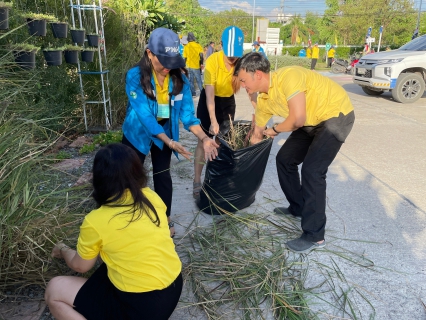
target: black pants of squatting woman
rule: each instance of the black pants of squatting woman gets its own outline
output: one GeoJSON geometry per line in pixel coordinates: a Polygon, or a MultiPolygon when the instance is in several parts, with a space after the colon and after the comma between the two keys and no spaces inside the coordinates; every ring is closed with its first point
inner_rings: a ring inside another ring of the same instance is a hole
{"type": "MultiPolygon", "coordinates": [[[[154,190],[159,196],[163,201],[167,207],[166,215],[169,217],[171,213],[172,197],[173,189],[171,176],[170,171],[170,167],[172,151],[165,143],[162,150],[153,143],[150,150],[153,169],[153,174],[154,190]]],[[[122,143],[132,148],[137,154],[143,165],[145,160],[146,155],[142,153],[133,146],[123,134],[122,143]]],[[[158,123],[164,126],[164,125],[167,120],[162,120],[158,123]]]]}
{"type": "Polygon", "coordinates": [[[301,224],[303,232],[302,239],[314,242],[324,240],[326,220],[325,210],[326,206],[326,176],[329,166],[333,161],[353,126],[355,118],[353,111],[345,116],[341,113],[339,117],[332,118],[315,126],[300,128],[292,132],[276,156],[276,165],[280,185],[286,197],[290,204],[289,209],[292,214],[303,217],[301,224]],[[299,174],[298,165],[303,163],[301,171],[301,181],[299,174]]]}
{"type": "MultiPolygon", "coordinates": [[[[236,109],[236,104],[234,94],[229,97],[222,97],[216,96],[214,97],[215,105],[215,113],[216,119],[220,127],[225,121],[233,120],[233,122],[234,118],[236,109]]],[[[200,120],[202,128],[207,135],[211,137],[212,136],[209,131],[211,123],[209,114],[207,106],[207,101],[206,96],[205,89],[203,89],[200,94],[199,103],[198,103],[196,116],[200,120]]]]}

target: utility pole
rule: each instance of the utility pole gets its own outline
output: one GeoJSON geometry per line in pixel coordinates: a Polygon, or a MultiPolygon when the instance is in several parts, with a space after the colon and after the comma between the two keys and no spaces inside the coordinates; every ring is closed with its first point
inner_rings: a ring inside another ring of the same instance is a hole
{"type": "Polygon", "coordinates": [[[254,38],[255,22],[255,0],[253,0],[253,20],[252,25],[253,23],[252,28],[252,43],[254,42],[254,38]]]}
{"type": "Polygon", "coordinates": [[[281,0],[280,7],[280,12],[278,13],[277,22],[283,24],[284,24],[285,19],[284,16],[284,0],[281,0]]]}
{"type": "Polygon", "coordinates": [[[416,30],[417,28],[418,35],[420,35],[419,26],[420,28],[420,20],[421,14],[422,0],[420,0],[419,10],[418,14],[417,23],[416,30]]]}

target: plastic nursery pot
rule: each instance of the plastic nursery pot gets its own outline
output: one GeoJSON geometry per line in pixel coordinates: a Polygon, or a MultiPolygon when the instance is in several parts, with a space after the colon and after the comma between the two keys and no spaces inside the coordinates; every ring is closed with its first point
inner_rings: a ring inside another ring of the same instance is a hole
{"type": "Polygon", "coordinates": [[[85,30],[70,30],[73,43],[80,44],[78,45],[83,45],[85,40],[85,30]]]}
{"type": "Polygon", "coordinates": [[[92,62],[94,57],[94,51],[90,50],[83,50],[81,53],[81,60],[85,62],[92,62]]]}
{"type": "Polygon", "coordinates": [[[34,69],[36,65],[36,60],[35,58],[36,54],[36,50],[32,50],[34,51],[13,51],[15,61],[21,68],[26,69],[34,69]]]}
{"type": "Polygon", "coordinates": [[[95,34],[89,34],[87,35],[86,36],[88,41],[88,45],[91,47],[98,47],[99,39],[99,35],[95,34]]]}
{"type": "Polygon", "coordinates": [[[58,66],[62,64],[62,50],[44,50],[43,52],[46,62],[48,66],[58,66]]]}
{"type": "Polygon", "coordinates": [[[65,60],[67,63],[72,64],[77,64],[78,62],[78,52],[80,51],[74,50],[65,50],[64,52],[65,60]]]}
{"type": "Polygon", "coordinates": [[[67,38],[68,30],[68,24],[66,23],[57,22],[53,22],[49,25],[51,25],[52,32],[55,38],[67,38]]]}
{"type": "Polygon", "coordinates": [[[5,30],[9,29],[9,8],[3,7],[4,8],[0,8],[0,30],[5,30]]]}
{"type": "Polygon", "coordinates": [[[46,36],[46,24],[47,24],[46,20],[34,20],[30,18],[27,18],[27,22],[29,30],[30,35],[35,36],[46,36]]]}

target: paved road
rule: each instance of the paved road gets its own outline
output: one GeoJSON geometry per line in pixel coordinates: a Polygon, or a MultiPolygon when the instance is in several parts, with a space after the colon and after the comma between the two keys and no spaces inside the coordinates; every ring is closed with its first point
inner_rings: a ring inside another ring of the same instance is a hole
{"type": "MultiPolygon", "coordinates": [[[[328,72],[322,72],[326,76],[331,77],[346,89],[355,107],[356,121],[354,128],[329,170],[327,195],[328,199],[326,236],[330,250],[340,247],[363,255],[374,262],[375,268],[363,268],[346,265],[340,266],[347,280],[368,296],[375,309],[372,318],[382,320],[395,319],[426,319],[426,313],[422,301],[426,304],[426,232],[424,227],[426,222],[426,150],[425,146],[426,128],[426,95],[416,103],[407,105],[394,102],[389,92],[377,97],[368,96],[346,75],[334,75],[328,72]]],[[[191,203],[191,186],[187,184],[192,174],[190,167],[177,174],[183,179],[174,179],[175,191],[173,210],[176,219],[183,225],[191,221],[197,209],[191,203]]],[[[256,197],[256,204],[262,203],[264,196],[286,205],[286,201],[279,187],[275,167],[275,155],[289,134],[280,134],[274,141],[262,186],[256,197]]],[[[237,95],[237,118],[251,120],[252,108],[243,92],[237,95]]],[[[309,257],[330,264],[329,255],[313,252],[309,257]]],[[[363,318],[369,318],[371,310],[366,303],[359,301],[363,318]]],[[[312,269],[307,283],[316,284],[318,277],[312,269]]],[[[326,306],[320,304],[313,307],[319,310],[328,311],[326,306]]],[[[183,319],[178,310],[171,319],[183,319]]],[[[203,319],[202,315],[194,315],[191,319],[203,319]]],[[[265,210],[272,210],[272,205],[264,205],[265,210]]],[[[205,217],[206,224],[212,217],[205,217]]],[[[178,225],[177,232],[184,232],[178,225]]]]}

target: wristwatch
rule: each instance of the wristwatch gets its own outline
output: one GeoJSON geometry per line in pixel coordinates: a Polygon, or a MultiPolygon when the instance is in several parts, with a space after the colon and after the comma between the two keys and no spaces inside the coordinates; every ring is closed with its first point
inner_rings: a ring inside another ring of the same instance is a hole
{"type": "Polygon", "coordinates": [[[169,228],[175,227],[174,226],[174,221],[173,223],[172,221],[168,223],[169,228]]]}
{"type": "Polygon", "coordinates": [[[274,132],[278,134],[282,132],[277,131],[276,128],[276,126],[279,124],[274,124],[272,128],[274,132]]]}

